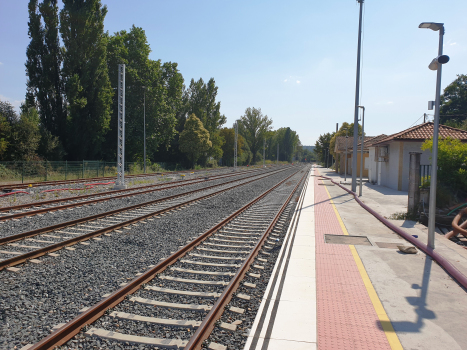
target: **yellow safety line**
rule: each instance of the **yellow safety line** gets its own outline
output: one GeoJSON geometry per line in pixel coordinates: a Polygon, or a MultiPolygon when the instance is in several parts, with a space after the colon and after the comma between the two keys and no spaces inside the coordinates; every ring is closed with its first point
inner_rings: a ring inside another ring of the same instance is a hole
{"type": "MultiPolygon", "coordinates": [[[[380,323],[386,336],[392,350],[403,350],[403,348],[396,333],[374,288],[358,253],[354,245],[350,245],[350,250],[354,259],[369,296],[375,310],[380,321],[380,323]]],[[[326,186],[325,187],[326,191],[330,199],[331,204],[344,234],[349,236],[349,234],[337,209],[326,186]]]]}

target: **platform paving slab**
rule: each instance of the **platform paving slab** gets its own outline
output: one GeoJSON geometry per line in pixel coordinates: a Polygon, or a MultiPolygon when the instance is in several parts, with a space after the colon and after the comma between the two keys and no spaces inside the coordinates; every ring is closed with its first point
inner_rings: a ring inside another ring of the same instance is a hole
{"type": "MultiPolygon", "coordinates": [[[[353,198],[338,186],[327,188],[349,234],[365,236],[372,242],[373,246],[355,246],[371,281],[404,349],[467,349],[467,333],[464,328],[467,323],[467,294],[437,263],[420,251],[416,254],[404,254],[393,248],[380,248],[374,243],[379,242],[399,243],[403,245],[411,245],[380,222],[358,204],[353,198]]],[[[362,200],[369,206],[385,216],[406,210],[407,194],[395,194],[389,189],[372,190],[366,187],[363,188],[362,200]]],[[[435,249],[465,274],[467,270],[467,251],[437,234],[435,241],[435,249]]],[[[407,233],[417,235],[422,242],[426,242],[428,232],[424,226],[413,221],[391,220],[391,222],[404,229],[407,233]]]]}

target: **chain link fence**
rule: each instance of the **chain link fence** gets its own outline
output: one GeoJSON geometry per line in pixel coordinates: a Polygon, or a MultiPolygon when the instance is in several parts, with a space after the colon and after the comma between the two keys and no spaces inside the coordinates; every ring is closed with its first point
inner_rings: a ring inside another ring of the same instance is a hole
{"type": "MultiPolygon", "coordinates": [[[[45,181],[68,180],[101,177],[116,177],[116,162],[92,161],[81,161],[18,161],[0,162],[0,183],[11,184],[45,181]]],[[[151,163],[146,165],[146,173],[151,173],[169,170],[179,170],[177,165],[168,163],[151,163]]],[[[142,162],[129,162],[125,164],[125,175],[135,175],[144,173],[144,167],[142,162]]]]}

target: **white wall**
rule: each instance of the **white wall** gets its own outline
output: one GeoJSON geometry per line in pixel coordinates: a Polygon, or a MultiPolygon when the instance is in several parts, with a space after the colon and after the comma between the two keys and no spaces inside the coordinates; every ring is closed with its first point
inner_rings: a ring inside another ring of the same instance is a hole
{"type": "MultiPolygon", "coordinates": [[[[389,146],[389,158],[388,162],[381,162],[381,185],[397,190],[398,190],[399,174],[399,163],[400,147],[403,146],[402,155],[402,182],[401,191],[408,191],[409,175],[410,152],[421,152],[421,165],[426,165],[431,164],[430,158],[432,153],[428,150],[422,152],[421,148],[422,142],[409,142],[392,142],[389,146]]],[[[374,161],[374,156],[375,149],[373,146],[370,150],[370,157],[373,157],[370,161],[371,181],[377,182],[378,173],[377,166],[377,162],[374,161]]]]}

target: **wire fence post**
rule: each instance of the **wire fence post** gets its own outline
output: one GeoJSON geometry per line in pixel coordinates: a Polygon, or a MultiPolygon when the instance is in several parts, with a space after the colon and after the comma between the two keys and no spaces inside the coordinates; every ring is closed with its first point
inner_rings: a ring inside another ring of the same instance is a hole
{"type": "Polygon", "coordinates": [[[82,165],[82,177],[84,180],[84,167],[85,165],[84,160],[83,158],[82,165]]]}
{"type": "Polygon", "coordinates": [[[67,180],[67,161],[66,159],[65,166],[65,180],[67,180]]]}
{"type": "Polygon", "coordinates": [[[45,161],[45,181],[47,181],[47,169],[48,171],[47,166],[47,161],[45,161]]]}
{"type": "Polygon", "coordinates": [[[97,161],[97,177],[99,177],[99,161],[97,161]]]}
{"type": "Polygon", "coordinates": [[[24,182],[24,160],[22,163],[22,185],[24,182]]]}

